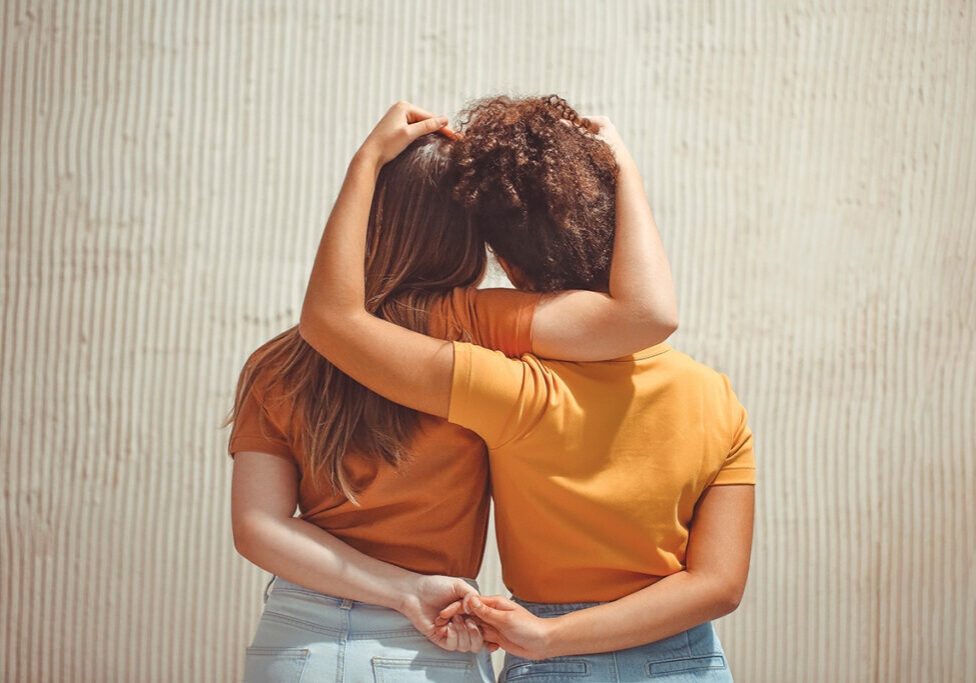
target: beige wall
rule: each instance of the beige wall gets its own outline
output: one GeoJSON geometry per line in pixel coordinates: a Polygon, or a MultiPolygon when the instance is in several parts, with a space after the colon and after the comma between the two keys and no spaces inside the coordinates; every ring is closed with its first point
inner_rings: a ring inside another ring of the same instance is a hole
{"type": "Polygon", "coordinates": [[[215,681],[236,678],[259,611],[263,575],[233,551],[228,520],[229,461],[219,424],[230,403],[238,369],[250,349],[295,320],[314,247],[349,156],[388,104],[402,96],[436,110],[455,111],[469,98],[496,92],[560,92],[584,112],[610,114],[637,157],[673,263],[682,310],[675,345],[730,375],[752,418],[761,470],[753,571],[743,605],[718,626],[740,681],[976,681],[976,349],[976,7],[970,2],[524,2],[32,2],[9,0],[0,8],[0,220],[4,239],[0,365],[0,598],[2,679],[13,681],[215,681]]]}

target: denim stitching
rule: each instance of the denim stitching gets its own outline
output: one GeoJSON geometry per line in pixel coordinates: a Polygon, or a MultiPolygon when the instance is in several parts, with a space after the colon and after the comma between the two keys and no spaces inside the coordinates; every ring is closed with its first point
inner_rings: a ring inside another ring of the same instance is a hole
{"type": "Polygon", "coordinates": [[[687,661],[701,659],[707,659],[716,658],[724,660],[723,654],[717,653],[712,653],[710,654],[706,654],[683,657],[677,657],[666,659],[657,659],[653,660],[653,664],[687,661]]]}
{"type": "Polygon", "coordinates": [[[309,648],[262,646],[248,646],[246,649],[246,654],[265,655],[272,655],[284,657],[289,657],[307,659],[309,655],[309,648]]]}
{"type": "Polygon", "coordinates": [[[422,658],[414,658],[416,659],[374,656],[370,659],[374,666],[382,666],[399,669],[406,668],[412,668],[423,666],[456,670],[469,670],[473,668],[473,662],[464,660],[454,660],[422,658]]]}
{"type": "Polygon", "coordinates": [[[590,662],[584,659],[575,659],[571,658],[553,658],[534,662],[527,660],[516,663],[503,669],[499,682],[544,676],[558,675],[567,678],[588,678],[592,672],[590,662]],[[530,669],[534,668],[541,668],[537,665],[543,665],[544,670],[546,664],[557,664],[559,663],[582,664],[583,671],[577,672],[556,672],[543,670],[534,672],[530,669]],[[527,673],[516,671],[521,668],[527,668],[527,673]],[[511,678],[513,671],[515,679],[511,678]]]}
{"type": "Polygon", "coordinates": [[[350,640],[371,639],[380,637],[389,638],[405,638],[409,637],[427,640],[422,634],[414,628],[408,629],[391,630],[377,631],[366,631],[362,633],[354,634],[350,633],[348,637],[350,640]]]}
{"type": "Polygon", "coordinates": [[[342,631],[299,619],[283,614],[266,609],[264,615],[273,620],[283,621],[287,623],[330,636],[339,636],[344,635],[342,631]]]}
{"type": "Polygon", "coordinates": [[[308,590],[302,590],[290,587],[276,586],[272,592],[281,594],[288,593],[297,594],[317,599],[330,604],[340,605],[344,601],[341,599],[308,590]]]}
{"type": "Polygon", "coordinates": [[[250,646],[246,648],[246,658],[269,656],[298,660],[300,660],[301,664],[298,674],[297,683],[301,683],[308,668],[310,652],[309,648],[278,647],[256,646],[250,646]]]}
{"type": "Polygon", "coordinates": [[[664,660],[660,659],[645,662],[645,671],[648,676],[654,675],[652,668],[654,665],[706,659],[717,659],[721,660],[721,664],[703,664],[680,669],[676,671],[656,672],[671,674],[706,670],[713,669],[718,670],[727,669],[727,663],[723,655],[718,653],[713,654],[673,658],[664,660]]]}
{"type": "Polygon", "coordinates": [[[346,649],[349,635],[351,628],[351,610],[345,610],[346,627],[344,631],[340,634],[338,648],[338,662],[336,683],[342,683],[345,677],[344,670],[346,649]]]}

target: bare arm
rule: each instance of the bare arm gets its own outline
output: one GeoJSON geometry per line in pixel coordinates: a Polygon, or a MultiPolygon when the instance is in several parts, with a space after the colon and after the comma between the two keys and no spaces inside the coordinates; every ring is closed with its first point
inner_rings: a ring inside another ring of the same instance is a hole
{"type": "Polygon", "coordinates": [[[453,351],[450,343],[425,336],[380,319],[366,312],[364,298],[364,257],[367,222],[379,169],[420,135],[440,129],[447,122],[402,101],[390,109],[354,156],[325,228],[313,268],[302,311],[300,327],[303,337],[338,368],[372,390],[397,403],[440,417],[447,416],[453,365],[453,351]]]}
{"type": "MultiPolygon", "coordinates": [[[[570,654],[583,654],[618,650],[660,640],[731,612],[737,607],[746,583],[751,548],[754,500],[754,487],[750,485],[711,486],[699,501],[690,535],[685,570],[672,574],[641,590],[613,602],[550,619],[540,619],[502,596],[466,598],[466,609],[482,621],[486,639],[517,655],[533,659],[540,659],[570,654]]],[[[441,613],[449,618],[460,606],[454,605],[441,613]]]]}
{"type": "MultiPolygon", "coordinates": [[[[301,321],[302,338],[357,381],[398,403],[442,417],[446,416],[452,361],[449,345],[404,330],[402,335],[395,326],[364,315],[362,258],[367,220],[379,168],[417,136],[435,129],[424,111],[400,102],[390,110],[354,157],[325,229],[306,292],[301,321]],[[398,347],[397,358],[388,351],[398,347]]],[[[677,326],[677,309],[670,271],[637,168],[609,122],[599,118],[595,126],[613,148],[620,168],[616,196],[617,224],[609,294],[585,291],[562,292],[545,296],[536,309],[533,322],[532,347],[537,355],[568,360],[603,360],[634,352],[664,340],[677,326]]]]}
{"type": "Polygon", "coordinates": [[[298,471],[293,462],[270,454],[244,451],[235,455],[232,485],[232,524],[236,549],[243,556],[260,567],[287,580],[322,593],[388,607],[404,614],[424,636],[446,649],[467,651],[481,649],[481,636],[476,626],[468,627],[455,620],[453,628],[441,629],[433,624],[438,610],[451,601],[477,592],[461,579],[438,576],[425,576],[378,560],[358,551],[315,525],[293,516],[297,502],[298,471]]]}
{"type": "Polygon", "coordinates": [[[590,128],[606,141],[613,151],[619,168],[616,184],[615,213],[616,217],[615,234],[611,267],[609,294],[587,291],[569,291],[546,295],[536,309],[532,330],[533,353],[541,357],[565,360],[605,360],[635,352],[663,341],[677,328],[678,320],[676,297],[669,265],[637,166],[613,125],[604,117],[589,117],[590,128]]]}

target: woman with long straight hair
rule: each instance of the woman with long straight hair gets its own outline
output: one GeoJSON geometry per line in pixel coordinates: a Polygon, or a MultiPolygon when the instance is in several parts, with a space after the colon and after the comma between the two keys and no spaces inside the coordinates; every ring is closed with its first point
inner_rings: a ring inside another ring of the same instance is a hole
{"type": "MultiPolygon", "coordinates": [[[[392,403],[360,385],[309,346],[294,326],[254,351],[241,373],[233,414],[229,451],[234,458],[232,517],[235,546],[245,558],[275,575],[266,594],[264,611],[246,658],[245,680],[407,680],[486,681],[494,679],[478,626],[458,615],[441,626],[434,623],[443,607],[476,591],[474,583],[484,548],[489,498],[486,450],[478,435],[429,414],[392,403]]],[[[457,178],[451,159],[452,132],[425,115],[405,112],[399,147],[371,177],[376,190],[359,215],[365,227],[361,248],[335,254],[360,276],[363,311],[375,319],[440,338],[475,342],[514,357],[531,352],[579,361],[615,357],[664,339],[674,330],[674,293],[668,271],[658,273],[653,298],[633,289],[626,297],[585,291],[545,295],[529,291],[475,289],[485,269],[485,245],[461,207],[450,198],[457,178]]],[[[635,277],[664,258],[656,238],[615,265],[621,278],[635,277]]],[[[393,344],[384,351],[393,357],[405,351],[393,344]]],[[[315,335],[315,324],[307,323],[303,332],[315,335]]]]}
{"type": "MultiPolygon", "coordinates": [[[[731,680],[730,668],[710,620],[735,610],[746,582],[751,544],[755,474],[752,432],[727,378],[661,342],[622,357],[582,363],[539,358],[529,354],[515,359],[470,343],[432,338],[368,315],[363,308],[362,272],[358,268],[376,171],[399,152],[405,130],[428,114],[407,104],[395,104],[362,145],[334,207],[310,279],[301,321],[302,336],[345,372],[387,398],[469,428],[484,439],[489,450],[496,528],[504,580],[514,597],[466,595],[439,613],[440,625],[464,612],[477,618],[485,640],[507,649],[503,680],[731,680]]],[[[456,191],[499,258],[522,286],[544,292],[557,285],[553,272],[574,278],[582,288],[617,296],[637,289],[653,300],[654,279],[666,265],[625,278],[617,267],[658,237],[636,165],[607,119],[581,119],[556,98],[496,99],[477,105],[463,128],[455,159],[460,171],[456,191]],[[577,163],[564,165],[596,137],[610,146],[616,159],[615,187],[599,179],[591,184],[577,163]],[[615,194],[616,233],[584,227],[597,213],[578,208],[615,194]],[[612,243],[613,268],[608,272],[591,264],[612,243]],[[585,181],[566,184],[567,176],[585,181]]]]}

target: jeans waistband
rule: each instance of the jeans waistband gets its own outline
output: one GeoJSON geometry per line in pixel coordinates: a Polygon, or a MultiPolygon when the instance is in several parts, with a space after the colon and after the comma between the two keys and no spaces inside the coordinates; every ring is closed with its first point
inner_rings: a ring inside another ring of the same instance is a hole
{"type": "MultiPolygon", "coordinates": [[[[321,593],[286,580],[279,576],[272,575],[264,591],[264,598],[265,604],[273,591],[280,590],[302,593],[314,597],[319,601],[333,604],[338,607],[348,608],[353,607],[377,607],[376,605],[321,593]]],[[[464,577],[459,577],[478,591],[479,589],[476,580],[464,577]]]]}
{"type": "Polygon", "coordinates": [[[541,603],[525,601],[513,597],[512,600],[537,616],[552,615],[559,615],[600,605],[607,603],[603,602],[556,603],[541,603]]]}

